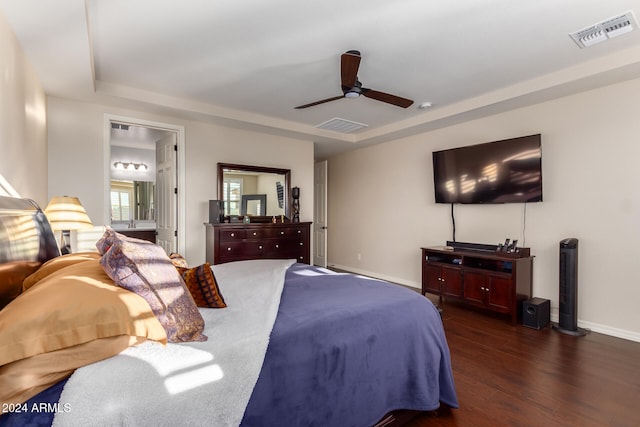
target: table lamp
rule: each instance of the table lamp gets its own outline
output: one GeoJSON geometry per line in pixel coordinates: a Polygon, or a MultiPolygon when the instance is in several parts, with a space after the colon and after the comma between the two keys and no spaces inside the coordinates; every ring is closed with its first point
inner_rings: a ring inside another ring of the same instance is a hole
{"type": "Polygon", "coordinates": [[[84,208],[77,197],[61,196],[55,196],[50,201],[44,212],[48,219],[51,226],[54,231],[61,231],[60,245],[62,254],[71,254],[70,241],[66,239],[70,237],[70,231],[94,227],[84,208]]]}

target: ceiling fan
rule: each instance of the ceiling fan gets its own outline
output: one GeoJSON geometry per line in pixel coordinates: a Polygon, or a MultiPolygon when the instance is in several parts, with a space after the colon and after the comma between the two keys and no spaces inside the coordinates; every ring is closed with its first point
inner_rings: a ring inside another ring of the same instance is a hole
{"type": "Polygon", "coordinates": [[[341,55],[341,84],[343,95],[330,98],[295,107],[295,109],[302,109],[328,102],[344,98],[356,98],[362,95],[369,98],[401,107],[406,108],[413,104],[413,100],[408,99],[386,93],[363,87],[357,76],[359,66],[361,59],[361,55],[359,51],[355,50],[350,50],[341,55]]]}

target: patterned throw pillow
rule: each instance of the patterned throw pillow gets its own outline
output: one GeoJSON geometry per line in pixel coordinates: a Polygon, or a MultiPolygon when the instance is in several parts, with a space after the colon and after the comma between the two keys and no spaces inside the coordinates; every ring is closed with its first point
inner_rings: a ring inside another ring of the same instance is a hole
{"type": "Polygon", "coordinates": [[[135,239],[121,239],[116,235],[112,245],[99,261],[107,274],[118,286],[136,293],[145,299],[151,308],[154,314],[164,328],[169,342],[205,341],[207,337],[203,334],[204,326],[204,321],[195,303],[182,278],[162,248],[150,242],[135,239]]]}
{"type": "MultiPolygon", "coordinates": [[[[117,237],[117,233],[110,227],[106,225],[104,235],[96,242],[96,247],[100,255],[104,255],[110,248],[117,237]]],[[[123,237],[123,235],[119,235],[123,237]]]]}
{"type": "Polygon", "coordinates": [[[200,266],[192,268],[185,268],[177,267],[189,290],[195,302],[198,307],[217,308],[225,308],[227,306],[218,286],[213,272],[208,262],[200,266]]]}

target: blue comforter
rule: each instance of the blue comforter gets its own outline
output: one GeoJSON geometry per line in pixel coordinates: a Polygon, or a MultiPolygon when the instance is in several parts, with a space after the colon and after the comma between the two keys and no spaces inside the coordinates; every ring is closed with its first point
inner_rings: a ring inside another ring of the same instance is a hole
{"type": "Polygon", "coordinates": [[[259,379],[245,413],[242,426],[371,426],[393,409],[434,410],[442,402],[454,408],[458,405],[451,369],[449,353],[439,313],[431,302],[416,292],[377,280],[345,274],[332,274],[317,268],[297,263],[288,270],[280,307],[259,379]]]}
{"type": "MultiPolygon", "coordinates": [[[[371,426],[390,411],[398,409],[431,410],[443,403],[455,408],[458,404],[450,364],[449,352],[438,311],[430,301],[413,291],[381,281],[345,274],[331,274],[325,270],[298,263],[288,270],[278,314],[260,375],[241,424],[246,427],[287,426],[371,426]]],[[[46,426],[52,423],[53,413],[49,410],[44,412],[12,413],[0,417],[0,426],[46,426]]],[[[44,402],[58,402],[65,380],[31,398],[27,404],[29,408],[44,402]]]]}

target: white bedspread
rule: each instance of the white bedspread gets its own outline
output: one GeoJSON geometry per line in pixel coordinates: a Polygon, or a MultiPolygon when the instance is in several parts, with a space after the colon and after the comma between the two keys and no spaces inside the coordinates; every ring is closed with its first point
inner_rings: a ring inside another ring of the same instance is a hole
{"type": "Polygon", "coordinates": [[[65,385],[59,402],[69,411],[56,413],[53,426],[162,426],[190,425],[239,426],[262,366],[272,328],[277,314],[286,271],[294,260],[257,260],[216,265],[213,269],[228,307],[224,309],[201,309],[206,324],[205,333],[209,337],[207,342],[162,345],[151,342],[130,348],[115,357],[78,369],[65,385]]]}

